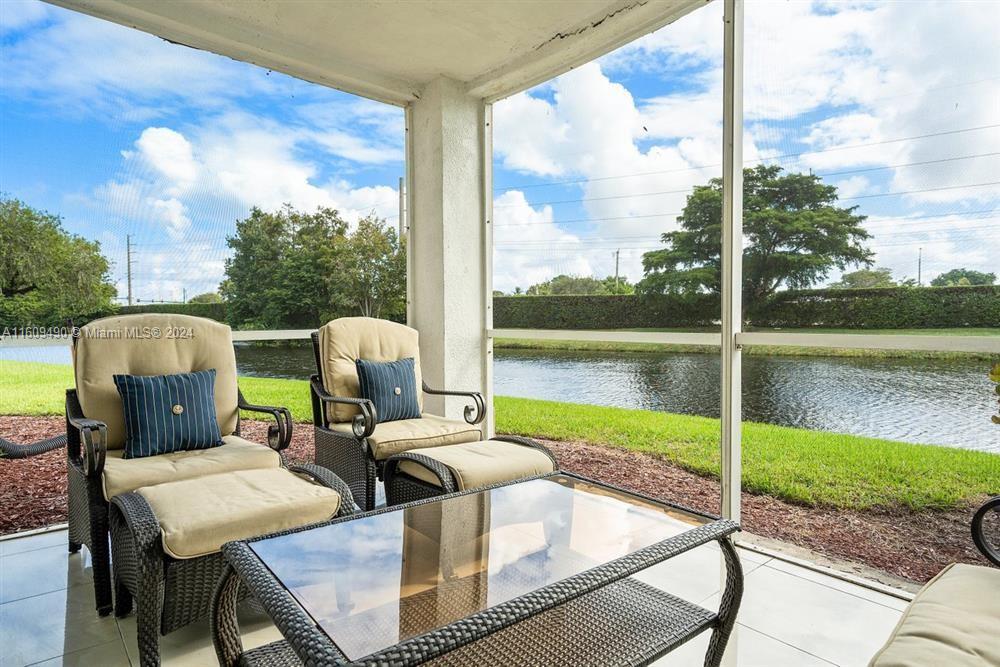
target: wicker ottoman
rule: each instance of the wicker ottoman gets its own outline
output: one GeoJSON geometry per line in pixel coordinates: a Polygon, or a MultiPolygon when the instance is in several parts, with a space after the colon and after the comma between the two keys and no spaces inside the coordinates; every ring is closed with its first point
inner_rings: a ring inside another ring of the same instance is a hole
{"type": "Polygon", "coordinates": [[[501,436],[490,440],[412,450],[392,456],[385,461],[384,476],[387,504],[391,506],[460,491],[547,474],[557,470],[558,466],[553,454],[541,444],[528,438],[509,436],[501,436]]]}
{"type": "Polygon", "coordinates": [[[111,502],[111,540],[115,589],[115,613],[119,618],[131,612],[134,601],[137,605],[137,635],[140,665],[147,667],[159,664],[159,637],[207,615],[215,587],[223,569],[220,547],[227,542],[316,523],[356,512],[349,488],[329,470],[310,464],[291,467],[228,472],[146,487],[114,497],[111,502]]]}

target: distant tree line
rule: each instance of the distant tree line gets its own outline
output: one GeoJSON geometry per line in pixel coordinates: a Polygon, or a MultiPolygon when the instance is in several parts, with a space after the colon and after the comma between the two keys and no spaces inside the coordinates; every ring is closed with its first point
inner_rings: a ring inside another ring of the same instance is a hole
{"type": "MultiPolygon", "coordinates": [[[[405,315],[406,248],[393,227],[370,215],[352,228],[336,209],[322,208],[307,213],[286,205],[271,213],[255,207],[226,241],[233,254],[225,263],[225,277],[217,292],[200,293],[189,300],[194,304],[224,304],[229,323],[242,328],[310,328],[337,316],[356,315],[402,319],[405,315]]],[[[843,273],[828,288],[858,290],[915,286],[913,278],[895,280],[889,268],[873,266],[873,254],[866,244],[870,237],[855,207],[839,207],[836,188],[812,174],[789,174],[774,166],[758,166],[744,171],[744,309],[769,301],[778,292],[811,288],[837,269],[843,273]]],[[[57,325],[71,318],[114,312],[115,289],[100,244],[66,232],[58,216],[34,208],[17,199],[0,195],[0,324],[57,325]]],[[[670,295],[673,303],[719,294],[721,282],[722,179],[712,179],[707,185],[695,187],[678,219],[680,229],[662,235],[663,247],[643,255],[644,276],[637,284],[622,276],[590,277],[563,274],[505,295],[497,290],[493,296],[561,296],[670,295]]],[[[994,285],[997,274],[957,268],[934,277],[932,287],[994,285]]]]}
{"type": "Polygon", "coordinates": [[[405,312],[406,251],[393,228],[374,216],[361,219],[353,231],[336,209],[320,208],[310,214],[286,205],[277,211],[267,212],[255,207],[247,218],[237,222],[235,234],[226,240],[233,253],[225,265],[225,277],[219,291],[228,308],[228,317],[233,325],[248,328],[311,328],[338,316],[357,315],[399,319],[405,312]]]}
{"type": "Polygon", "coordinates": [[[59,216],[31,207],[18,199],[0,195],[0,324],[7,326],[61,326],[76,315],[112,309],[116,291],[109,274],[109,261],[102,255],[99,241],[90,241],[66,231],[59,216]]]}

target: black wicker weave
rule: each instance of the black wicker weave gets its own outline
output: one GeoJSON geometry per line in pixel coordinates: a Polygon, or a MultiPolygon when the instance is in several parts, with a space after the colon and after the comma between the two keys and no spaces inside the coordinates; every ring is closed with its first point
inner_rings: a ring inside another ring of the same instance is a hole
{"type": "Polygon", "coordinates": [[[1000,566],[1000,495],[986,501],[976,512],[971,523],[972,535],[974,543],[984,557],[996,566],[1000,566]]]}
{"type": "MultiPolygon", "coordinates": [[[[424,499],[437,497],[460,490],[458,481],[449,468],[433,458],[414,452],[406,452],[389,457],[384,464],[383,474],[387,503],[390,507],[424,499]],[[438,486],[413,477],[399,470],[399,464],[407,460],[417,463],[434,474],[440,482],[438,486]]],[[[505,441],[536,449],[544,453],[552,462],[554,470],[558,470],[558,463],[553,453],[543,445],[532,439],[518,436],[495,436],[493,440],[505,441]]]]}
{"type": "MultiPolygon", "coordinates": [[[[321,666],[358,665],[388,667],[423,664],[485,666],[538,665],[646,665],[706,629],[713,630],[704,665],[719,665],[735,621],[744,588],[741,564],[729,537],[740,528],[734,521],[717,520],[508,601],[357,660],[349,660],[293,598],[248,545],[251,541],[229,543],[222,548],[227,567],[216,591],[211,619],[213,638],[220,666],[253,665],[264,667],[299,664],[321,666]],[[715,614],[627,577],[651,566],[712,541],[719,542],[726,564],[726,583],[718,610],[715,614]],[[236,619],[240,586],[245,584],[273,620],[286,640],[244,652],[236,619]]],[[[401,510],[439,500],[436,498],[378,510],[364,515],[401,510]]],[[[483,491],[479,489],[452,494],[461,495],[483,491]]],[[[335,519],[331,524],[355,518],[335,519]]],[[[586,478],[559,473],[589,482],[586,478]]]]}
{"type": "MultiPolygon", "coordinates": [[[[376,479],[383,478],[383,462],[376,460],[367,438],[373,434],[378,423],[378,415],[372,402],[362,398],[334,396],[327,391],[323,384],[322,360],[318,332],[313,332],[311,336],[317,373],[310,377],[310,383],[314,428],[315,463],[329,469],[349,485],[361,509],[370,510],[375,507],[376,479]],[[334,430],[330,426],[327,407],[332,404],[354,405],[361,412],[353,418],[351,432],[334,430]]],[[[484,420],[486,413],[485,401],[480,393],[438,390],[429,387],[423,382],[422,391],[430,395],[459,396],[471,399],[474,404],[465,406],[464,415],[465,421],[470,424],[479,424],[484,420]]]]}
{"type": "MultiPolygon", "coordinates": [[[[109,556],[109,505],[103,494],[102,475],[107,452],[105,424],[85,417],[78,400],[76,390],[71,389],[66,392],[66,413],[67,431],[65,439],[67,451],[69,552],[74,553],[86,544],[91,554],[96,607],[99,614],[103,616],[112,612],[112,593],[111,562],[109,556]]],[[[238,393],[238,406],[240,410],[270,414],[277,422],[268,428],[268,446],[280,452],[290,444],[292,435],[292,421],[290,412],[285,408],[253,405],[246,402],[243,395],[238,393]]],[[[239,435],[239,421],[235,433],[239,435]]]]}
{"type": "MultiPolygon", "coordinates": [[[[216,587],[225,567],[221,553],[216,553],[192,559],[175,559],[164,553],[159,524],[152,509],[144,497],[136,493],[126,493],[113,498],[111,504],[111,539],[114,567],[116,616],[122,617],[132,612],[133,600],[137,605],[137,638],[141,666],[159,665],[159,637],[208,615],[216,587]]],[[[351,515],[358,511],[347,486],[328,470],[312,463],[289,467],[290,471],[311,477],[315,482],[335,490],[342,496],[339,517],[351,515]]],[[[241,599],[246,596],[246,589],[235,593],[241,599]]]]}
{"type": "Polygon", "coordinates": [[[36,456],[66,446],[66,435],[60,435],[52,438],[38,441],[28,444],[20,444],[0,437],[0,458],[11,459],[21,459],[36,456]]]}

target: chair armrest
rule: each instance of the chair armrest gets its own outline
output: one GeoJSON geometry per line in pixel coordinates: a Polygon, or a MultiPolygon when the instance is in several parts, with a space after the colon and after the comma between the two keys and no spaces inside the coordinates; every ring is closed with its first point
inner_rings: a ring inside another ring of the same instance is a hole
{"type": "Polygon", "coordinates": [[[485,402],[481,393],[477,392],[441,390],[431,388],[423,381],[423,392],[431,395],[450,396],[458,396],[470,398],[474,401],[475,405],[467,405],[464,409],[464,418],[467,423],[474,425],[481,423],[486,415],[485,402]]]}
{"type": "Polygon", "coordinates": [[[551,450],[535,440],[530,438],[520,436],[506,435],[494,436],[493,440],[505,441],[532,448],[541,452],[547,456],[552,462],[554,471],[560,471],[558,462],[551,450]]]}
{"type": "MultiPolygon", "coordinates": [[[[986,501],[976,512],[972,521],[972,535],[974,543],[984,557],[995,565],[1000,566],[1000,534],[994,535],[992,543],[986,534],[986,519],[992,511],[1000,517],[1000,495],[986,501]]],[[[994,530],[1000,529],[1000,524],[993,522],[994,530]]]]}
{"type": "Polygon", "coordinates": [[[356,438],[360,440],[368,437],[373,433],[378,422],[376,409],[373,403],[367,399],[348,397],[339,397],[329,394],[325,389],[317,376],[313,375],[310,379],[310,385],[313,396],[320,402],[322,415],[322,425],[328,428],[328,421],[326,417],[325,407],[327,403],[351,405],[356,406],[362,413],[353,417],[352,430],[356,438]]]}
{"type": "Polygon", "coordinates": [[[325,486],[337,492],[341,498],[341,505],[336,517],[347,516],[361,511],[354,501],[353,496],[347,484],[339,477],[331,471],[319,465],[307,463],[293,465],[288,468],[294,473],[307,475],[320,485],[325,486]]]}
{"type": "Polygon", "coordinates": [[[100,477],[103,472],[107,449],[107,427],[104,422],[86,418],[83,413],[75,390],[67,390],[66,399],[67,443],[67,453],[72,462],[80,467],[88,477],[100,477]]]}
{"type": "Polygon", "coordinates": [[[280,452],[289,446],[292,436],[293,424],[290,412],[287,408],[257,405],[246,402],[242,392],[238,390],[238,409],[254,412],[270,414],[276,420],[276,424],[268,426],[268,445],[273,449],[280,452]]]}

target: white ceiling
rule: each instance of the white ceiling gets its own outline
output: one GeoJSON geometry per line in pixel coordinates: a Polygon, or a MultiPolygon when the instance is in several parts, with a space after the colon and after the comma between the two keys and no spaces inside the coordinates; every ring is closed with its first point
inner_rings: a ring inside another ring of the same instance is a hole
{"type": "Polygon", "coordinates": [[[402,105],[416,98],[425,84],[441,75],[466,83],[471,94],[490,99],[506,96],[558,75],[671,22],[702,5],[708,0],[517,0],[509,1],[465,0],[50,0],[55,4],[127,25],[191,47],[207,50],[368,97],[402,105]]]}

